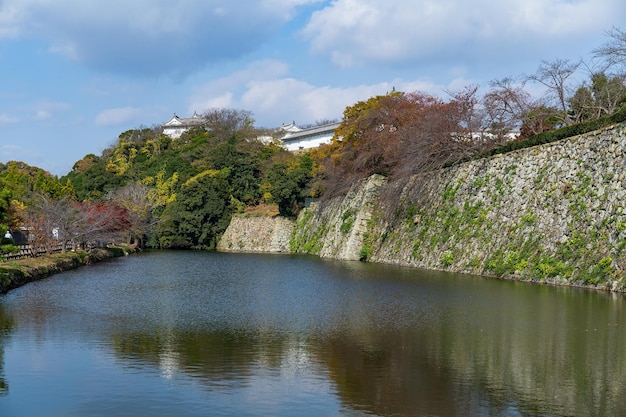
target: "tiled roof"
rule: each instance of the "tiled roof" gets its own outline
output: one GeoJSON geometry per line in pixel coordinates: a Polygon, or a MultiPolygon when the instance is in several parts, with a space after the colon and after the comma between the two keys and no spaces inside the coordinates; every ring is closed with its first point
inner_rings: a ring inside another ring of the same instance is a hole
{"type": "Polygon", "coordinates": [[[283,141],[287,141],[301,139],[308,136],[312,136],[321,134],[326,133],[330,133],[334,134],[334,132],[341,123],[337,122],[333,123],[312,127],[314,128],[304,129],[294,132],[288,132],[281,138],[283,141]]]}

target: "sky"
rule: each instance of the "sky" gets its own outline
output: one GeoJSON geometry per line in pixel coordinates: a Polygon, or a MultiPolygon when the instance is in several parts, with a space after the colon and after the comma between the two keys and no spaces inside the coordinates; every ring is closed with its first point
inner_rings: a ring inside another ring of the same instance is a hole
{"type": "Polygon", "coordinates": [[[126,130],[161,125],[175,114],[185,117],[219,107],[251,111],[257,127],[274,128],[293,121],[300,125],[340,118],[346,106],[392,90],[425,92],[445,98],[448,91],[455,91],[474,84],[485,90],[492,80],[534,73],[542,61],[590,59],[593,50],[610,40],[605,33],[613,27],[625,29],[626,5],[623,0],[142,0],[0,0],[0,162],[22,161],[62,177],[86,154],[100,154],[126,130]]]}

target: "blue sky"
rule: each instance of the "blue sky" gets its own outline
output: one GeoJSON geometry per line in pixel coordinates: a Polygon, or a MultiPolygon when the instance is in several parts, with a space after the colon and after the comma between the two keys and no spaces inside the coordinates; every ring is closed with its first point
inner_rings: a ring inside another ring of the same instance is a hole
{"type": "Polygon", "coordinates": [[[0,0],[0,162],[20,160],[60,176],[66,174],[75,162],[91,152],[98,155],[128,129],[158,125],[168,120],[174,113],[185,116],[221,107],[250,110],[258,127],[276,127],[292,121],[302,125],[324,119],[339,119],[346,105],[392,90],[423,91],[445,97],[444,90],[454,90],[473,83],[486,88],[490,80],[533,73],[543,60],[591,58],[591,50],[607,42],[606,31],[615,26],[624,29],[626,4],[621,0],[193,0],[0,0]]]}

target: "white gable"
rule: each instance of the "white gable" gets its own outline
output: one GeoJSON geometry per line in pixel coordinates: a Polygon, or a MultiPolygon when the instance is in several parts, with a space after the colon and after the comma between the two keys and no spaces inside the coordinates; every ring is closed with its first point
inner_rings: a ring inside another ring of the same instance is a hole
{"type": "Polygon", "coordinates": [[[288,151],[295,151],[309,149],[317,147],[323,144],[330,144],[336,130],[340,123],[332,123],[307,129],[298,129],[294,124],[295,129],[290,129],[282,136],[281,140],[288,151]]]}
{"type": "Polygon", "coordinates": [[[201,116],[194,112],[193,116],[189,118],[179,118],[176,114],[167,122],[162,125],[164,134],[174,139],[178,138],[184,133],[188,130],[193,127],[200,126],[204,123],[205,119],[201,116]]]}

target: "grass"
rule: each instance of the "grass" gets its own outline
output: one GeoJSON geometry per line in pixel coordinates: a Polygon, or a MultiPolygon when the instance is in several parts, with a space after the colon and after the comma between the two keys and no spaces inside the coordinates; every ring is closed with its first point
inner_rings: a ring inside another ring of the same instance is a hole
{"type": "Polygon", "coordinates": [[[18,287],[26,283],[47,277],[54,274],[73,269],[85,265],[98,262],[115,257],[122,256],[129,253],[135,249],[124,246],[116,246],[108,248],[96,248],[88,252],[83,251],[48,254],[36,257],[9,261],[0,263],[0,293],[5,293],[11,289],[18,287]]]}

